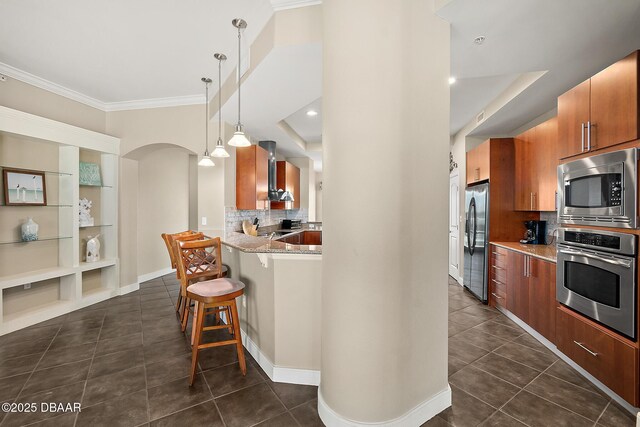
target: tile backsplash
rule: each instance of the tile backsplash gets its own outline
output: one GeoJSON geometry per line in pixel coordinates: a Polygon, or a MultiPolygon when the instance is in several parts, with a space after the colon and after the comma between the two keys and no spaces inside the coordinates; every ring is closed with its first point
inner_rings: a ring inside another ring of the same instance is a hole
{"type": "Polygon", "coordinates": [[[257,217],[259,221],[259,226],[262,227],[278,224],[284,219],[299,219],[304,222],[308,222],[308,213],[306,208],[287,210],[238,210],[232,207],[225,207],[225,232],[232,231],[242,231],[242,223],[245,219],[252,221],[257,217]]]}
{"type": "Polygon", "coordinates": [[[547,241],[550,242],[552,238],[551,236],[556,236],[555,232],[558,227],[557,216],[557,212],[540,212],[540,220],[547,221],[547,241]]]}

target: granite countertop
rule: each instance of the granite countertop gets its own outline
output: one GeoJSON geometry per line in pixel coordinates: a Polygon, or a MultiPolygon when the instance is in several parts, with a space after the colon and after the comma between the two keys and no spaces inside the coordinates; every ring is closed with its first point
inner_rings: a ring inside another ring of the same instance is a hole
{"type": "MultiPolygon", "coordinates": [[[[226,245],[248,253],[276,253],[299,254],[322,254],[322,245],[299,245],[286,243],[278,240],[271,240],[266,237],[254,236],[247,235],[241,232],[229,232],[223,237],[221,237],[222,243],[226,245]]],[[[322,231],[321,225],[313,228],[304,227],[300,229],[288,230],[269,230],[272,231],[282,231],[291,232],[288,234],[297,234],[304,231],[322,231]]],[[[263,232],[263,229],[259,229],[259,232],[263,232]]]]}
{"type": "Polygon", "coordinates": [[[551,262],[556,263],[556,245],[554,244],[549,245],[533,244],[524,244],[517,242],[498,242],[490,241],[491,244],[511,250],[515,251],[551,262]]]}

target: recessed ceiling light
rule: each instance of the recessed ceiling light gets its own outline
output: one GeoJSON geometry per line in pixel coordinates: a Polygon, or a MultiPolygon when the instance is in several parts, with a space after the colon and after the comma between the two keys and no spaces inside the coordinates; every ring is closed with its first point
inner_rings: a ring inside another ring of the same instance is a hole
{"type": "Polygon", "coordinates": [[[474,39],[474,43],[479,45],[483,44],[486,38],[485,36],[479,36],[474,39]]]}
{"type": "Polygon", "coordinates": [[[305,113],[309,116],[317,116],[318,114],[318,112],[314,110],[310,110],[305,113]]]}
{"type": "Polygon", "coordinates": [[[448,78],[449,85],[453,85],[456,81],[456,78],[453,76],[452,76],[448,78]]]}

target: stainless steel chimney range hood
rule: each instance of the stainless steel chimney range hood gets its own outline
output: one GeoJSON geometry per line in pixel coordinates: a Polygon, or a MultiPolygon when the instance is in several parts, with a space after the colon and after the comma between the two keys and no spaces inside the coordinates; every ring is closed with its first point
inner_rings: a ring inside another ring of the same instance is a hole
{"type": "Polygon", "coordinates": [[[259,141],[259,146],[265,149],[268,153],[268,201],[280,201],[282,194],[278,192],[277,185],[277,175],[276,152],[276,141],[265,140],[263,141],[259,141]]]}

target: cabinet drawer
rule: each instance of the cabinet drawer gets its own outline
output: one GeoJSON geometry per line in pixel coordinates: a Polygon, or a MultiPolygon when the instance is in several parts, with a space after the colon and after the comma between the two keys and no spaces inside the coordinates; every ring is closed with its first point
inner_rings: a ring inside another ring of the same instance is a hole
{"type": "Polygon", "coordinates": [[[506,285],[497,281],[494,279],[492,279],[490,297],[493,302],[493,306],[498,307],[502,307],[506,309],[506,302],[507,304],[506,295],[506,285]]]}
{"type": "Polygon", "coordinates": [[[498,266],[496,265],[492,265],[491,268],[491,273],[493,278],[498,281],[502,283],[506,283],[507,279],[507,271],[505,267],[498,266]]]}
{"type": "Polygon", "coordinates": [[[556,344],[559,350],[565,354],[612,390],[634,406],[638,406],[638,350],[611,332],[563,307],[558,307],[556,321],[556,344]]]}

